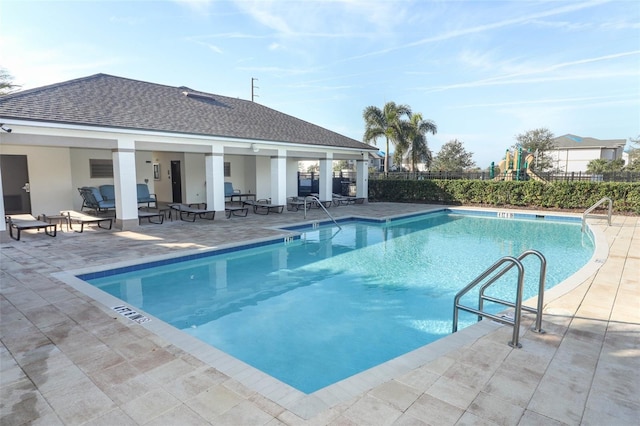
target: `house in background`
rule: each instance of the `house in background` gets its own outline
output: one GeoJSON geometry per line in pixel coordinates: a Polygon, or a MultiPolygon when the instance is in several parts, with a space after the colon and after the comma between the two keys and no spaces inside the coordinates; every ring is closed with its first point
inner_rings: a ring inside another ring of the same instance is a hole
{"type": "MultiPolygon", "coordinates": [[[[1,185],[0,210],[4,213],[53,214],[66,209],[80,210],[82,202],[77,187],[111,184],[115,186],[116,228],[127,229],[138,225],[136,184],[146,183],[160,202],[205,203],[212,210],[223,211],[225,207],[224,182],[231,182],[236,189],[255,194],[258,199],[270,199],[273,204],[285,205],[287,197],[297,195],[298,161],[314,160],[320,163],[320,200],[330,200],[332,196],[332,164],[334,160],[354,160],[357,164],[357,196],[367,198],[369,153],[377,148],[250,101],[202,92],[185,87],[173,87],[102,74],[91,76],[11,94],[0,97],[0,151],[1,185]]],[[[1,221],[0,232],[7,228],[1,221]]]]}
{"type": "Polygon", "coordinates": [[[626,140],[622,139],[606,140],[600,140],[595,138],[575,136],[577,135],[567,134],[553,139],[555,149],[548,152],[552,159],[553,167],[557,170],[570,173],[573,172],[586,172],[588,163],[593,160],[601,159],[612,160],[622,159],[626,140]]]}

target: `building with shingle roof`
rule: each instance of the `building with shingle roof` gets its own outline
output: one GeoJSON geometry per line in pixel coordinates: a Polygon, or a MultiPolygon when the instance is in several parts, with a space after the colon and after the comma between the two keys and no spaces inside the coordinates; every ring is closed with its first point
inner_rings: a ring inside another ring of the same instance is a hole
{"type": "Polygon", "coordinates": [[[554,149],[548,153],[552,158],[554,169],[569,173],[574,172],[585,172],[590,161],[599,159],[616,160],[622,158],[626,140],[622,139],[602,140],[590,137],[582,137],[571,134],[567,134],[553,139],[554,149]]]}
{"type": "Polygon", "coordinates": [[[137,206],[134,195],[136,184],[145,182],[162,202],[206,203],[216,210],[225,210],[224,181],[232,182],[234,187],[279,204],[285,203],[287,197],[297,195],[297,161],[320,161],[321,189],[320,199],[330,199],[332,160],[355,160],[358,165],[358,196],[366,196],[368,155],[377,148],[254,102],[199,91],[186,87],[174,87],[103,74],[86,77],[19,92],[0,97],[0,123],[12,132],[0,131],[3,178],[4,211],[29,213],[82,207],[77,187],[113,184],[116,188],[116,222],[120,228],[137,222],[137,206]],[[15,169],[25,169],[29,192],[20,189],[25,183],[14,177],[15,169]],[[113,167],[113,176],[105,176],[98,172],[105,164],[113,167]],[[5,170],[12,170],[11,176],[5,170]]]}

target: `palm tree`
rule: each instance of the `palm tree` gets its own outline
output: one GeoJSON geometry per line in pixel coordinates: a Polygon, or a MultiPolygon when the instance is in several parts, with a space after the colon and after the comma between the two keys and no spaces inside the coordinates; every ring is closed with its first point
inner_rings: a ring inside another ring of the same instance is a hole
{"type": "Polygon", "coordinates": [[[398,152],[402,154],[406,152],[411,161],[412,171],[416,171],[417,163],[424,162],[429,168],[432,158],[432,154],[428,147],[426,133],[437,134],[437,125],[431,120],[424,120],[421,113],[410,115],[409,121],[404,125],[405,135],[398,146],[398,152]]]}
{"type": "Polygon", "coordinates": [[[384,171],[388,173],[389,161],[389,145],[391,141],[393,144],[401,143],[404,134],[403,129],[403,115],[408,117],[412,114],[410,107],[406,105],[398,105],[394,102],[390,101],[385,104],[382,110],[374,106],[369,106],[364,110],[363,115],[365,123],[365,131],[363,139],[365,143],[372,143],[379,137],[384,136],[386,140],[386,146],[384,167],[384,171]]]}

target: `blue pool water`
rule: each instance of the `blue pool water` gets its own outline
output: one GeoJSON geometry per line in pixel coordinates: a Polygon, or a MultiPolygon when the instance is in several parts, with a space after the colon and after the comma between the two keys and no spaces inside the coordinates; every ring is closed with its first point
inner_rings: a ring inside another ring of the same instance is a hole
{"type": "MultiPolygon", "coordinates": [[[[79,277],[133,306],[145,311],[304,392],[310,393],[441,338],[451,332],[454,294],[504,255],[517,256],[528,248],[542,252],[548,260],[547,288],[561,282],[587,263],[594,250],[592,240],[580,230],[580,223],[530,219],[509,219],[442,212],[381,223],[357,221],[341,223],[342,231],[333,226],[302,230],[300,238],[288,243],[281,242],[123,273],[94,274],[79,277]]],[[[525,299],[537,293],[539,261],[532,255],[525,259],[525,299]]],[[[515,271],[506,274],[489,294],[514,300],[515,271]]],[[[461,314],[460,328],[475,322],[475,315],[461,314]]],[[[472,293],[464,303],[476,304],[472,293]]]]}

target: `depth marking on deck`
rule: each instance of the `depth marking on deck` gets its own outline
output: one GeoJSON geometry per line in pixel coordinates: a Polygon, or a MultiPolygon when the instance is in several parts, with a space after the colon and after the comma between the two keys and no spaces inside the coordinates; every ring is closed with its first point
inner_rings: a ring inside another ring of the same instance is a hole
{"type": "Polygon", "coordinates": [[[118,306],[112,307],[113,310],[125,317],[139,324],[151,321],[150,319],[143,315],[124,305],[120,305],[118,306]]]}

